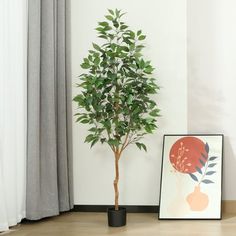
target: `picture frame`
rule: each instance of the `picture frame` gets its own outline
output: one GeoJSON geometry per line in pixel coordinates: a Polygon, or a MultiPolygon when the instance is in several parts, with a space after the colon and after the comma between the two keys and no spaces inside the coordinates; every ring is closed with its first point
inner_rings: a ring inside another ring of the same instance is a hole
{"type": "Polygon", "coordinates": [[[176,219],[174,220],[183,219],[221,219],[222,217],[221,203],[222,199],[222,180],[223,158],[223,146],[224,136],[221,134],[186,134],[182,135],[178,134],[166,134],[163,138],[161,177],[159,207],[159,212],[158,217],[160,220],[165,219],[176,219]]]}

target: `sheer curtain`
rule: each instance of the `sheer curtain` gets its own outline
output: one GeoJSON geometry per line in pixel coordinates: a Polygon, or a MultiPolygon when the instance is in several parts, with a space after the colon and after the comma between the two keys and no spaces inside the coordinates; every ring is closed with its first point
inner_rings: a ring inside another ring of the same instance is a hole
{"type": "Polygon", "coordinates": [[[26,179],[25,175],[26,165],[26,91],[27,70],[26,66],[27,52],[27,0],[0,0],[0,232],[5,230],[21,221],[25,216],[25,191],[26,179]]]}

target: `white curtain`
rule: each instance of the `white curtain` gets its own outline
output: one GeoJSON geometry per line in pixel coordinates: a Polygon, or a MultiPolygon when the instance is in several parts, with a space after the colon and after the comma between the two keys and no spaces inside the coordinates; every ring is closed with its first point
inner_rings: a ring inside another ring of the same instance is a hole
{"type": "Polygon", "coordinates": [[[0,0],[0,232],[8,230],[10,226],[16,225],[21,219],[25,217],[25,190],[26,148],[26,119],[27,115],[26,104],[26,88],[27,72],[26,68],[27,52],[27,0],[0,0]]]}

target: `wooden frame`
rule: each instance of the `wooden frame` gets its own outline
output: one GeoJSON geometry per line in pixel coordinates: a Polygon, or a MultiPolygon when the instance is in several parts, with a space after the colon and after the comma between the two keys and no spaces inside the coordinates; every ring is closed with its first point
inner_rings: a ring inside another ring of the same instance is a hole
{"type": "Polygon", "coordinates": [[[221,209],[222,191],[223,141],[223,134],[192,134],[182,135],[172,134],[170,135],[164,135],[163,142],[162,160],[161,181],[159,205],[160,206],[159,215],[159,219],[221,219],[222,213],[221,209]]]}

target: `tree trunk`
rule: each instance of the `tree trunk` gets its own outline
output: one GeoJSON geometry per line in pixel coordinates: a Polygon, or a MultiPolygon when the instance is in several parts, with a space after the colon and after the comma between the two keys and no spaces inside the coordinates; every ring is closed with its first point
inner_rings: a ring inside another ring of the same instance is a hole
{"type": "Polygon", "coordinates": [[[119,159],[120,155],[119,153],[115,153],[115,178],[114,183],[115,199],[115,210],[118,210],[119,208],[119,192],[118,188],[119,176],[119,159]]]}

